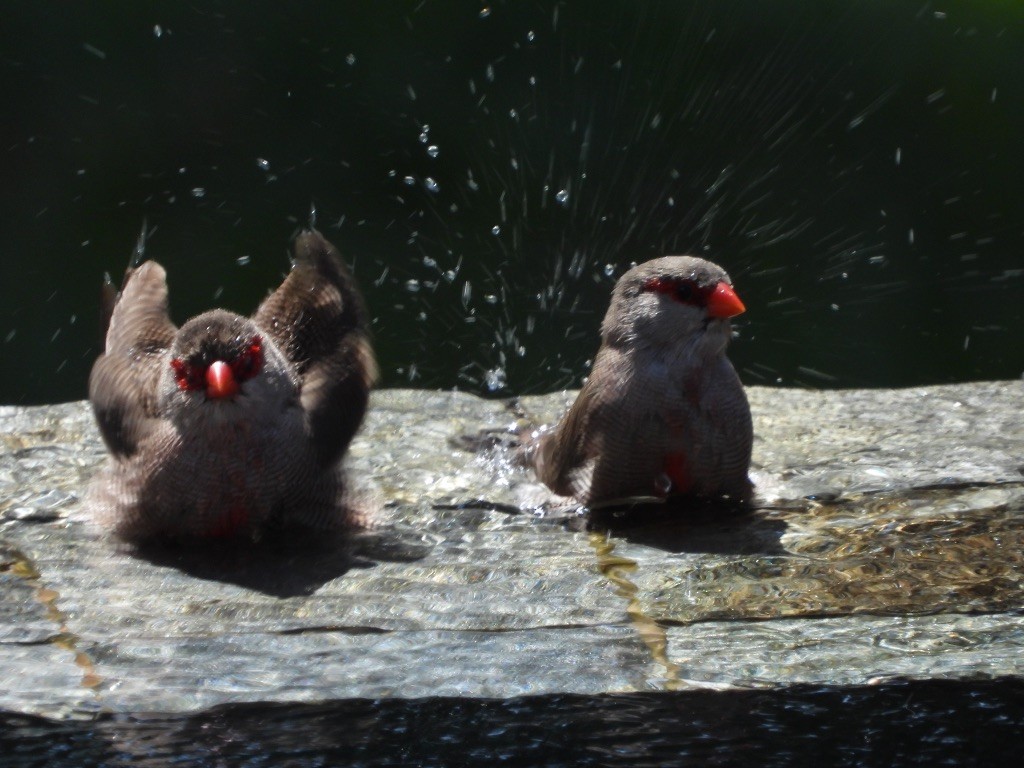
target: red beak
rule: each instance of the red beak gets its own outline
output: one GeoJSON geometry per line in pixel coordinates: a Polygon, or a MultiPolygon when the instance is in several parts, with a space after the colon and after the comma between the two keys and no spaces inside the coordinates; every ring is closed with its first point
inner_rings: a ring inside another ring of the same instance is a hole
{"type": "Polygon", "coordinates": [[[206,394],[208,399],[220,399],[232,397],[238,393],[239,386],[231,368],[228,364],[222,361],[215,361],[209,365],[206,374],[207,389],[206,394]]]}
{"type": "Polygon", "coordinates": [[[743,313],[746,309],[744,305],[731,286],[724,282],[719,282],[708,299],[706,307],[709,315],[715,318],[729,318],[743,313]]]}

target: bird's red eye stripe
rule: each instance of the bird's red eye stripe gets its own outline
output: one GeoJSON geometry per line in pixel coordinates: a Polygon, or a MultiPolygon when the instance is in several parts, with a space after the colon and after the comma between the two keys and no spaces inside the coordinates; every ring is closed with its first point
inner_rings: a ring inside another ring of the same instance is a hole
{"type": "Polygon", "coordinates": [[[264,356],[261,336],[255,335],[244,350],[231,364],[232,372],[239,381],[245,381],[258,374],[264,364],[264,356]]]}
{"type": "Polygon", "coordinates": [[[665,294],[677,301],[703,306],[710,291],[700,287],[693,280],[658,277],[647,280],[643,287],[645,291],[665,294]]]}
{"type": "Polygon", "coordinates": [[[177,385],[181,391],[197,391],[205,388],[205,373],[196,366],[177,358],[172,360],[170,364],[172,368],[177,385]]]}

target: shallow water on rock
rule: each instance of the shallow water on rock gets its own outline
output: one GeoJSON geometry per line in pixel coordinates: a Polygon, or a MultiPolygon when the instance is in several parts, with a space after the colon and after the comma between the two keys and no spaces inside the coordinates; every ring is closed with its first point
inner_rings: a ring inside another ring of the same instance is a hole
{"type": "MultiPolygon", "coordinates": [[[[660,559],[657,575],[640,566],[633,578],[645,596],[644,609],[657,619],[684,624],[725,618],[774,619],[859,614],[922,616],[939,612],[992,613],[1016,608],[1024,585],[1024,484],[860,494],[834,502],[788,503],[783,509],[761,509],[725,523],[705,521],[666,528],[665,513],[654,524],[616,531],[622,539],[614,548],[618,557],[629,557],[637,546],[664,551],[660,559]],[[678,554],[678,567],[674,569],[660,561],[678,554]],[[735,556],[715,550],[726,542],[735,556]]],[[[639,557],[651,560],[649,551],[639,557]]]]}
{"type": "Polygon", "coordinates": [[[774,764],[825,759],[829,764],[998,763],[1022,727],[1024,660],[1024,474],[1019,381],[895,391],[801,392],[752,388],[758,501],[744,514],[712,504],[648,504],[584,516],[546,500],[530,473],[510,462],[510,431],[557,418],[572,393],[502,403],[453,392],[380,391],[347,460],[349,473],[379,505],[374,525],[336,551],[291,551],[262,546],[229,553],[194,549],[134,551],[109,539],[86,514],[80,500],[104,453],[85,403],[31,409],[0,409],[0,677],[0,763],[66,765],[163,764],[172,756],[181,764],[454,765],[493,760],[522,765],[649,765],[681,762],[774,764]]]}

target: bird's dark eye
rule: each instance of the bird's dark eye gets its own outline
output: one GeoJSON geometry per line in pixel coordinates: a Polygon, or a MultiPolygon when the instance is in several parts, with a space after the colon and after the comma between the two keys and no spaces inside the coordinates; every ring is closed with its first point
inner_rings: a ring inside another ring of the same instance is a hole
{"type": "Polygon", "coordinates": [[[183,391],[198,391],[205,389],[205,368],[188,361],[184,361],[179,358],[175,358],[170,363],[178,388],[183,391]]]}
{"type": "Polygon", "coordinates": [[[694,286],[692,282],[688,281],[679,281],[675,286],[674,297],[678,300],[686,302],[692,300],[694,293],[694,286]]]}
{"type": "Polygon", "coordinates": [[[264,360],[261,337],[256,334],[231,365],[232,371],[239,381],[245,381],[255,376],[261,370],[264,360]]]}
{"type": "Polygon", "coordinates": [[[644,291],[664,294],[676,301],[683,303],[702,306],[706,298],[706,291],[702,290],[692,279],[664,277],[665,278],[652,278],[644,284],[644,291]]]}

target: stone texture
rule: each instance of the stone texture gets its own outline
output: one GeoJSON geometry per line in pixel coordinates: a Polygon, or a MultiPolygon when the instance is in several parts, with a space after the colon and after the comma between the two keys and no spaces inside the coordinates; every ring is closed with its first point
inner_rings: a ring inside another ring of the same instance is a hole
{"type": "Polygon", "coordinates": [[[1020,381],[911,389],[817,392],[752,388],[758,509],[739,517],[718,509],[648,505],[589,519],[552,504],[527,472],[511,463],[511,432],[557,418],[573,393],[492,402],[461,393],[392,390],[375,393],[368,422],[352,448],[347,464],[367,503],[379,505],[374,529],[355,535],[347,551],[306,554],[261,548],[233,552],[172,550],[136,552],[109,539],[84,513],[81,498],[104,453],[86,403],[0,410],[0,676],[13,682],[0,692],[0,709],[59,717],[87,716],[90,712],[181,712],[237,701],[308,701],[366,697],[450,695],[505,697],[527,693],[586,693],[693,687],[773,686],[801,682],[861,683],[894,676],[958,678],[1023,673],[1024,427],[1020,381]]]}

